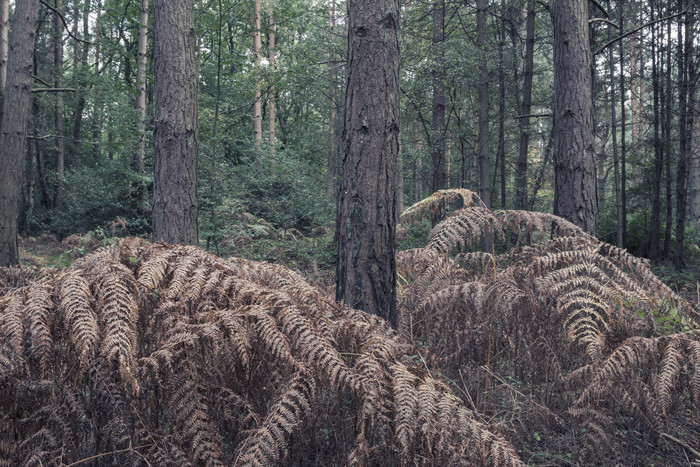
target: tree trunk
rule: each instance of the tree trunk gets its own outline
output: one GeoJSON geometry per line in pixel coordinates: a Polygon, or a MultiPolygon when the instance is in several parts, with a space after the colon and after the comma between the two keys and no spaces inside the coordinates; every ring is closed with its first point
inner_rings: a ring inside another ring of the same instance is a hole
{"type": "Polygon", "coordinates": [[[255,0],[254,7],[254,29],[253,33],[255,77],[254,94],[255,99],[253,107],[254,138],[255,160],[255,165],[256,173],[260,173],[261,167],[262,133],[262,109],[261,78],[260,72],[261,62],[261,0],[255,0]]]}
{"type": "Polygon", "coordinates": [[[154,52],[155,104],[154,159],[153,232],[153,240],[175,243],[198,244],[197,153],[198,144],[197,89],[198,78],[196,74],[193,0],[154,0],[154,52]]]}
{"type": "Polygon", "coordinates": [[[336,299],[344,301],[347,305],[387,319],[392,325],[396,326],[396,266],[395,257],[396,199],[396,169],[399,146],[399,49],[398,44],[399,0],[348,0],[348,59],[344,138],[345,150],[340,204],[336,225],[336,233],[338,240],[338,255],[336,299]]]}
{"type": "MultiPolygon", "coordinates": [[[[610,109],[613,152],[614,180],[614,186],[616,209],[616,238],[617,246],[623,247],[623,226],[624,222],[622,206],[620,165],[617,141],[616,93],[615,88],[615,71],[613,47],[609,47],[609,54],[608,72],[610,84],[610,100],[609,105],[610,109]]],[[[622,89],[621,94],[621,104],[624,113],[624,94],[622,89]]],[[[608,42],[612,37],[612,32],[610,27],[608,27],[608,42]]],[[[608,0],[607,5],[608,11],[611,11],[611,7],[610,0],[608,0]]]]}
{"type": "Polygon", "coordinates": [[[39,5],[39,0],[16,0],[12,28],[9,37],[9,47],[7,69],[7,77],[0,131],[0,267],[18,264],[19,260],[18,241],[18,221],[19,199],[23,178],[31,87],[31,79],[33,64],[33,52],[36,34],[36,27],[39,5]]]}
{"type": "MultiPolygon", "coordinates": [[[[657,27],[655,24],[652,28],[652,73],[654,112],[654,153],[655,157],[653,190],[652,197],[652,209],[650,223],[650,235],[649,256],[654,261],[659,261],[661,251],[660,238],[660,213],[661,207],[660,196],[660,192],[662,177],[663,161],[661,149],[661,140],[659,132],[659,123],[661,116],[659,112],[660,108],[659,101],[658,66],[657,45],[658,36],[656,33],[657,27]]],[[[652,15],[651,19],[654,20],[654,9],[651,8],[652,15]]]]}
{"type": "MultiPolygon", "coordinates": [[[[526,36],[523,79],[523,95],[521,112],[521,116],[531,115],[531,101],[533,77],[534,51],[534,43],[535,9],[534,0],[528,0],[527,6],[526,27],[526,36]]],[[[530,117],[522,117],[518,119],[520,134],[519,150],[516,169],[516,196],[515,205],[516,209],[525,209],[528,204],[527,197],[527,181],[530,117]]]]}
{"type": "MultiPolygon", "coordinates": [[[[64,144],[64,128],[63,105],[63,97],[62,92],[58,92],[56,97],[55,118],[56,144],[56,153],[55,157],[56,169],[56,183],[54,189],[53,206],[56,210],[62,208],[64,184],[64,161],[65,157],[64,144]]],[[[58,14],[54,13],[52,21],[54,36],[53,51],[54,49],[54,70],[55,78],[54,83],[56,88],[63,88],[63,24],[58,14]]],[[[55,0],[55,7],[60,13],[63,9],[63,0],[55,0]]]]}
{"type": "Polygon", "coordinates": [[[597,233],[597,202],[593,137],[592,95],[590,70],[591,56],[589,44],[588,17],[587,1],[583,0],[553,0],[551,10],[554,29],[554,115],[555,141],[554,145],[555,179],[554,213],[572,222],[591,234],[597,233]]]}
{"type": "MultiPolygon", "coordinates": [[[[74,161],[78,161],[80,150],[82,122],[86,101],[86,97],[87,91],[79,90],[76,105],[73,114],[73,122],[71,136],[71,156],[74,161]]],[[[90,2],[86,0],[82,18],[83,41],[87,41],[82,44],[80,60],[80,64],[84,72],[87,73],[88,65],[89,41],[89,26],[90,2]]],[[[79,76],[76,81],[79,88],[85,87],[85,80],[79,76]]]]}
{"type": "MultiPolygon", "coordinates": [[[[0,0],[0,112],[2,108],[2,104],[6,82],[7,70],[8,48],[9,18],[9,0],[0,0]]],[[[2,114],[0,113],[0,122],[2,119],[2,114]]]]}
{"type": "Polygon", "coordinates": [[[137,150],[134,157],[133,168],[136,173],[141,174],[144,172],[144,167],[146,140],[147,139],[145,123],[146,117],[146,78],[147,44],[148,12],[148,0],[140,0],[139,11],[138,41],[137,50],[137,77],[136,79],[138,92],[136,106],[138,114],[138,119],[137,128],[139,141],[137,150]]]}
{"type": "Polygon", "coordinates": [[[479,153],[480,195],[481,199],[487,207],[491,208],[490,168],[489,135],[489,90],[488,92],[489,81],[486,42],[487,27],[486,20],[486,9],[488,6],[488,0],[477,0],[477,45],[480,52],[480,63],[479,68],[480,72],[479,95],[479,153]]]}
{"type": "MultiPolygon", "coordinates": [[[[275,93],[274,80],[269,84],[268,99],[269,135],[268,141],[270,153],[275,154],[275,93]]],[[[269,54],[269,69],[274,71],[275,67],[275,42],[276,38],[275,33],[274,10],[275,0],[268,0],[269,30],[268,40],[269,54]]]]}
{"type": "MultiPolygon", "coordinates": [[[[329,118],[328,141],[329,146],[326,185],[327,183],[327,197],[330,199],[335,199],[337,191],[338,163],[338,158],[335,132],[336,118],[336,81],[334,57],[331,52],[329,59],[329,118]]],[[[329,18],[330,34],[332,39],[335,32],[336,18],[336,1],[332,0],[330,7],[329,18]]]]}
{"type": "MultiPolygon", "coordinates": [[[[625,87],[624,64],[624,55],[623,40],[619,40],[620,76],[619,74],[621,101],[621,133],[620,186],[621,219],[618,217],[618,225],[621,221],[621,225],[622,243],[618,245],[626,249],[627,243],[627,223],[626,176],[626,157],[627,153],[626,140],[626,105],[625,100],[626,94],[625,87]]],[[[620,34],[624,33],[624,26],[623,3],[619,3],[619,18],[620,34]]],[[[632,93],[632,100],[634,100],[634,93],[632,93]]]]}
{"type": "Polygon", "coordinates": [[[500,194],[500,209],[506,209],[506,199],[505,146],[505,122],[506,88],[504,55],[506,35],[505,31],[506,23],[505,25],[506,9],[505,0],[501,0],[501,11],[502,21],[499,33],[499,66],[498,70],[499,82],[499,106],[498,147],[496,161],[496,169],[494,172],[494,182],[492,186],[496,186],[496,174],[500,171],[500,178],[499,182],[500,194]]]}
{"type": "MultiPolygon", "coordinates": [[[[672,120],[671,115],[672,110],[671,107],[673,92],[671,76],[671,21],[669,20],[665,22],[667,26],[666,43],[666,85],[664,111],[665,120],[664,151],[665,155],[664,162],[665,167],[666,211],[664,239],[663,254],[663,258],[669,258],[671,246],[672,220],[673,211],[672,192],[672,178],[671,163],[672,147],[671,124],[672,120]]],[[[669,5],[667,13],[670,14],[671,9],[669,5]]]]}
{"type": "Polygon", "coordinates": [[[433,164],[432,192],[446,188],[445,151],[444,139],[445,129],[445,100],[444,77],[444,26],[445,0],[433,1],[433,36],[432,43],[434,66],[432,73],[433,91],[432,98],[432,124],[431,151],[433,164]]]}
{"type": "MultiPolygon", "coordinates": [[[[693,145],[693,136],[692,131],[694,120],[694,113],[689,102],[688,96],[694,96],[696,84],[696,66],[694,62],[694,30],[695,24],[694,15],[689,14],[684,17],[684,23],[679,19],[678,28],[680,32],[685,26],[684,36],[679,32],[678,37],[679,93],[680,112],[679,116],[680,138],[679,159],[677,171],[677,201],[676,246],[674,258],[676,267],[680,269],[684,264],[683,250],[686,219],[686,205],[688,190],[688,162],[690,149],[693,145]]],[[[683,2],[679,0],[679,7],[683,7],[683,2]]]]}
{"type": "MultiPolygon", "coordinates": [[[[100,90],[100,86],[96,85],[93,87],[94,95],[94,107],[95,111],[93,116],[92,125],[93,162],[96,167],[98,165],[101,157],[101,147],[100,143],[101,137],[101,121],[103,106],[100,90]]],[[[101,14],[102,0],[97,0],[95,27],[95,52],[94,69],[95,77],[100,76],[100,54],[101,50],[100,46],[101,36],[101,14]]]]}

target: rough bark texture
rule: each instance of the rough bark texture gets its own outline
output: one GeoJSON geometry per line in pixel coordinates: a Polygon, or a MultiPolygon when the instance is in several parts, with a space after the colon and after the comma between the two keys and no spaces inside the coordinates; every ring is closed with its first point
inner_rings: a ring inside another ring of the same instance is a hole
{"type": "MultiPolygon", "coordinates": [[[[339,169],[335,131],[336,119],[336,82],[334,57],[331,52],[329,59],[329,120],[328,143],[329,147],[326,182],[327,190],[327,195],[329,199],[335,199],[337,191],[337,180],[339,169]]],[[[336,5],[335,0],[332,0],[329,15],[329,24],[331,36],[335,33],[336,17],[335,13],[336,5]]]]}
{"type": "Polygon", "coordinates": [[[140,0],[137,54],[137,80],[136,78],[138,92],[136,106],[138,113],[138,125],[137,125],[139,140],[138,148],[134,157],[133,167],[135,172],[140,174],[144,172],[145,147],[146,143],[145,121],[146,115],[146,78],[147,42],[148,10],[148,0],[140,0]]]}
{"type": "Polygon", "coordinates": [[[253,33],[254,51],[254,65],[257,72],[254,85],[255,99],[253,106],[253,111],[255,158],[255,162],[256,172],[260,173],[261,164],[262,128],[262,106],[261,83],[260,71],[261,61],[261,0],[255,0],[254,9],[254,29],[253,33]]]}
{"type": "MultiPolygon", "coordinates": [[[[695,20],[694,15],[687,15],[683,20],[679,19],[678,30],[683,30],[681,21],[684,21],[684,41],[679,33],[678,52],[679,74],[679,99],[681,111],[679,115],[680,138],[679,149],[679,159],[677,171],[677,206],[676,241],[674,258],[676,267],[680,269],[684,264],[683,254],[685,237],[686,213],[686,203],[688,192],[688,169],[689,151],[693,144],[692,131],[694,116],[692,108],[688,103],[688,96],[695,95],[696,77],[695,63],[693,57],[695,20]]],[[[680,7],[683,2],[679,2],[680,7]]]]}
{"type": "Polygon", "coordinates": [[[491,208],[490,166],[489,137],[489,80],[487,59],[486,40],[487,27],[486,22],[486,9],[488,5],[488,0],[477,0],[477,44],[480,51],[480,60],[479,107],[479,151],[480,197],[487,207],[491,208]]]}
{"type": "MultiPolygon", "coordinates": [[[[268,97],[268,113],[269,131],[268,136],[269,150],[271,154],[275,154],[275,93],[274,80],[269,86],[268,97]]],[[[276,65],[275,58],[275,43],[276,37],[275,32],[274,9],[275,0],[268,0],[268,13],[269,19],[268,23],[269,29],[268,39],[269,57],[269,63],[270,69],[274,71],[276,65]]]]}
{"type": "Polygon", "coordinates": [[[437,191],[446,187],[446,170],[444,141],[445,121],[445,109],[444,68],[444,24],[445,4],[444,0],[433,2],[433,34],[432,45],[434,65],[432,72],[433,87],[432,92],[432,143],[431,152],[433,163],[432,191],[437,191]]]}
{"type": "MultiPolygon", "coordinates": [[[[63,93],[58,92],[56,98],[55,118],[56,138],[56,152],[55,156],[56,170],[56,183],[54,189],[53,208],[58,209],[62,208],[64,184],[64,162],[65,158],[64,141],[63,93]]],[[[55,87],[59,89],[63,87],[63,24],[57,13],[52,16],[52,23],[54,35],[54,42],[53,46],[54,58],[54,70],[55,76],[54,83],[55,87]]],[[[54,5],[58,11],[63,11],[63,0],[57,0],[54,5]]]]}
{"type": "Polygon", "coordinates": [[[349,25],[348,72],[345,112],[343,176],[336,228],[338,239],[338,261],[336,298],[350,306],[381,316],[396,325],[396,265],[394,256],[396,219],[396,166],[399,147],[398,44],[399,0],[349,0],[347,4],[349,25]]]}
{"type": "Polygon", "coordinates": [[[7,70],[8,46],[9,18],[9,0],[0,0],[0,109],[2,106],[2,99],[6,82],[7,70]]]}
{"type": "Polygon", "coordinates": [[[0,267],[18,264],[19,259],[18,246],[18,221],[19,199],[23,177],[31,88],[31,77],[33,66],[33,51],[36,33],[36,27],[39,5],[39,0],[16,0],[13,24],[10,35],[5,96],[3,102],[3,116],[0,129],[0,267]]]}
{"type": "Polygon", "coordinates": [[[528,0],[527,6],[526,23],[526,35],[523,80],[523,93],[521,113],[523,117],[518,120],[520,131],[519,151],[516,168],[516,194],[515,209],[525,209],[528,204],[527,195],[527,180],[530,118],[526,116],[531,114],[531,110],[534,56],[534,40],[535,18],[535,9],[534,0],[528,0]]]}
{"type": "Polygon", "coordinates": [[[555,170],[555,188],[554,213],[572,222],[592,234],[597,232],[597,211],[595,165],[593,143],[593,125],[590,72],[591,54],[589,46],[588,27],[588,7],[586,0],[553,0],[551,10],[554,28],[554,114],[555,136],[554,148],[555,170]]]}
{"type": "Polygon", "coordinates": [[[175,243],[197,244],[198,240],[197,156],[198,140],[197,99],[197,81],[195,57],[195,37],[193,13],[193,0],[154,0],[155,116],[154,147],[153,240],[175,243]]]}

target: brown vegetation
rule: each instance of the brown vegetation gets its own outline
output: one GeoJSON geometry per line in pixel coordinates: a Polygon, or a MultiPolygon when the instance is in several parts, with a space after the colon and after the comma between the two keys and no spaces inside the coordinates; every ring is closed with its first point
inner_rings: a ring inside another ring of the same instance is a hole
{"type": "Polygon", "coordinates": [[[441,193],[408,211],[414,219],[444,215],[455,202],[466,207],[454,211],[433,229],[426,248],[399,252],[399,334],[376,317],[340,305],[285,267],[239,259],[223,260],[192,246],[151,245],[131,237],[87,256],[62,271],[5,272],[5,294],[0,301],[0,465],[70,465],[87,459],[97,465],[220,465],[519,465],[523,462],[555,464],[643,464],[651,453],[670,461],[695,460],[700,422],[695,415],[700,404],[700,338],[698,309],[664,285],[650,272],[647,263],[582,232],[578,227],[552,215],[520,211],[488,211],[466,190],[441,193]],[[495,239],[492,252],[476,251],[484,236],[495,239]]]}

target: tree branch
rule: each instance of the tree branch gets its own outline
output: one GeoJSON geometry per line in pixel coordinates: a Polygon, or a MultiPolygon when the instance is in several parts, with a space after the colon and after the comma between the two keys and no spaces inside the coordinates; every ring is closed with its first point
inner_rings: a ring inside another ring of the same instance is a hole
{"type": "Polygon", "coordinates": [[[609,18],[610,16],[603,6],[596,0],[588,0],[593,4],[603,13],[606,18],[609,18]]]}
{"type": "Polygon", "coordinates": [[[91,42],[84,40],[78,38],[73,35],[69,29],[67,24],[62,14],[56,8],[49,4],[44,0],[40,0],[40,3],[45,6],[58,15],[62,22],[65,30],[70,37],[79,42],[86,44],[92,44],[91,42]]]}
{"type": "Polygon", "coordinates": [[[62,88],[48,87],[46,88],[36,88],[31,90],[32,93],[43,92],[74,92],[78,90],[74,88],[62,88]]]}
{"type": "Polygon", "coordinates": [[[641,30],[647,27],[663,21],[672,19],[689,13],[690,5],[685,11],[671,15],[646,23],[623,34],[611,40],[592,53],[594,57],[602,52],[608,47],[612,45],[618,41],[636,33],[641,30]]]}
{"type": "Polygon", "coordinates": [[[607,19],[603,18],[593,18],[589,20],[589,24],[591,24],[597,22],[603,22],[612,26],[618,29],[620,29],[620,26],[613,22],[607,19]]]}

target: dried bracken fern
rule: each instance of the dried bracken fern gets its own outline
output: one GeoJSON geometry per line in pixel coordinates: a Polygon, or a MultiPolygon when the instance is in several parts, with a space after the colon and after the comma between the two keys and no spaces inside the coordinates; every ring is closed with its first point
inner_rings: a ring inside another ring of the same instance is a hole
{"type": "Polygon", "coordinates": [[[415,352],[383,320],[338,304],[285,267],[237,259],[223,260],[194,247],[152,244],[130,239],[86,256],[65,271],[9,291],[0,302],[0,440],[13,439],[11,446],[0,443],[0,465],[63,465],[88,460],[100,465],[268,465],[309,462],[319,465],[380,464],[434,465],[522,465],[509,443],[456,398],[447,387],[410,359],[415,352]]]}
{"type": "MultiPolygon", "coordinates": [[[[397,254],[400,276],[399,329],[402,336],[424,348],[422,357],[451,378],[468,404],[503,419],[501,430],[525,452],[538,452],[532,444],[532,433],[552,441],[542,450],[563,449],[578,453],[569,459],[578,463],[628,462],[620,448],[619,433],[628,433],[631,425],[650,440],[672,426],[685,422],[689,446],[700,432],[700,421],[686,414],[697,411],[700,392],[700,341],[698,337],[699,309],[663,284],[652,272],[647,261],[598,240],[567,221],[549,214],[520,211],[490,211],[481,206],[469,206],[453,212],[432,230],[427,247],[397,254]],[[531,393],[523,393],[519,387],[524,383],[531,393]]],[[[413,413],[408,405],[402,418],[410,420],[413,413]]],[[[416,440],[403,435],[404,448],[416,440]]],[[[422,216],[428,217],[432,211],[423,209],[422,216]]]]}

